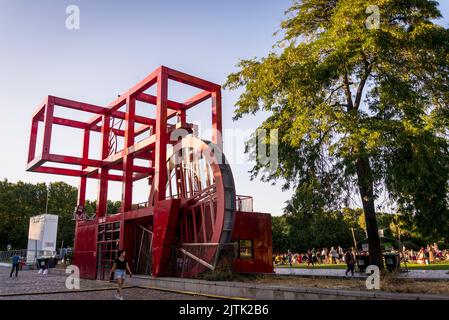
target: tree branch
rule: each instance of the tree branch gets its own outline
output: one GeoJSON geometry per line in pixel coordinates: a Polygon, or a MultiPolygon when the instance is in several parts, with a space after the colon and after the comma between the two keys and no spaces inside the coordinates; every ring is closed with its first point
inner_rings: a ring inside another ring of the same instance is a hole
{"type": "Polygon", "coordinates": [[[330,98],[331,99],[335,92],[336,92],[344,87],[344,85],[341,85],[339,86],[333,90],[331,92],[327,98],[325,100],[326,103],[329,102],[330,98]]]}
{"type": "Polygon", "coordinates": [[[363,93],[364,87],[365,89],[366,82],[370,75],[372,67],[372,64],[369,63],[365,55],[364,53],[364,62],[365,66],[363,75],[362,75],[360,83],[357,92],[354,107],[357,111],[359,109],[363,93]]]}
{"type": "Polygon", "coordinates": [[[351,111],[354,107],[350,86],[347,69],[345,72],[344,79],[344,85],[346,97],[347,99],[348,111],[351,111]]]}

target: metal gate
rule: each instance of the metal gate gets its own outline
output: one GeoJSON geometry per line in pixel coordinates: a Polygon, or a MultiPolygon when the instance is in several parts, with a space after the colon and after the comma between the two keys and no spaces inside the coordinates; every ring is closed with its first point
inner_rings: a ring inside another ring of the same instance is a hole
{"type": "Polygon", "coordinates": [[[134,270],[134,274],[151,275],[152,252],[153,232],[139,224],[136,224],[135,237],[135,242],[134,240],[135,247],[134,251],[136,255],[134,270]]]}
{"type": "Polygon", "coordinates": [[[114,262],[117,257],[117,252],[120,246],[120,222],[114,222],[116,223],[102,224],[98,226],[97,251],[97,274],[96,278],[99,280],[108,280],[110,275],[111,270],[114,262]]]}

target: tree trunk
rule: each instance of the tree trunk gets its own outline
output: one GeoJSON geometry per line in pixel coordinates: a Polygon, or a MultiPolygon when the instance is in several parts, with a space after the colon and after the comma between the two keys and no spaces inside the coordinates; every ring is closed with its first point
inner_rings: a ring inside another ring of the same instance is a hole
{"type": "Polygon", "coordinates": [[[384,268],[379,236],[374,201],[374,195],[372,173],[368,158],[364,157],[359,157],[356,162],[359,190],[362,201],[365,218],[367,233],[368,237],[370,264],[373,265],[377,265],[382,271],[384,268]]]}

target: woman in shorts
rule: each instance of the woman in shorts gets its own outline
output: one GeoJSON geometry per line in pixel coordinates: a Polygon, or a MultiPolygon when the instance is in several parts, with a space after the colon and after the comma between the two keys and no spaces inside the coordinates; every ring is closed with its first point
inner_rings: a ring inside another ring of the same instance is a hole
{"type": "Polygon", "coordinates": [[[125,258],[126,254],[126,250],[119,250],[118,253],[118,257],[114,262],[111,272],[111,276],[113,272],[118,285],[117,292],[115,296],[115,298],[120,300],[124,300],[122,293],[122,290],[124,283],[126,275],[127,270],[131,278],[132,274],[132,273],[129,267],[128,262],[125,258]]]}

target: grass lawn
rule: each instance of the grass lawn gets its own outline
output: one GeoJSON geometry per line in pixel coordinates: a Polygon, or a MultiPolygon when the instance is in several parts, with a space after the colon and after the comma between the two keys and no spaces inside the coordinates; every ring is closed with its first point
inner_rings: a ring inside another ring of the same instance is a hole
{"type": "MultiPolygon", "coordinates": [[[[287,277],[275,276],[260,276],[255,279],[251,279],[252,283],[293,287],[300,288],[308,287],[315,288],[326,288],[344,290],[348,290],[367,291],[365,279],[359,279],[349,278],[340,279],[318,278],[310,278],[291,276],[287,277]]],[[[444,295],[449,296],[449,290],[448,281],[420,281],[408,279],[402,279],[392,278],[390,274],[388,274],[381,278],[380,284],[381,290],[385,292],[408,293],[420,293],[444,295]]]]}
{"type": "MultiPolygon", "coordinates": [[[[407,265],[408,269],[413,270],[449,270],[449,262],[445,261],[447,262],[440,262],[428,265],[416,264],[411,264],[407,263],[407,265]]],[[[406,266],[402,263],[401,262],[401,267],[405,267],[406,266]]]]}
{"type": "MultiPolygon", "coordinates": [[[[308,265],[306,264],[297,265],[299,264],[294,264],[293,263],[292,268],[305,269],[346,269],[346,265],[344,264],[333,264],[335,265],[329,264],[315,264],[315,266],[314,267],[310,266],[306,266],[308,265]]],[[[275,268],[290,268],[290,266],[288,265],[276,265],[275,268]]]]}
{"type": "MultiPolygon", "coordinates": [[[[411,264],[407,263],[408,270],[449,270],[449,260],[444,262],[440,262],[429,265],[415,264],[411,264]]],[[[323,264],[321,265],[317,264],[316,263],[314,267],[310,266],[309,267],[305,264],[297,265],[299,264],[293,264],[292,268],[311,269],[347,269],[345,264],[323,264]]],[[[289,265],[276,265],[275,268],[290,268],[289,265]]],[[[405,267],[404,263],[401,263],[401,267],[403,268],[405,267]]]]}

